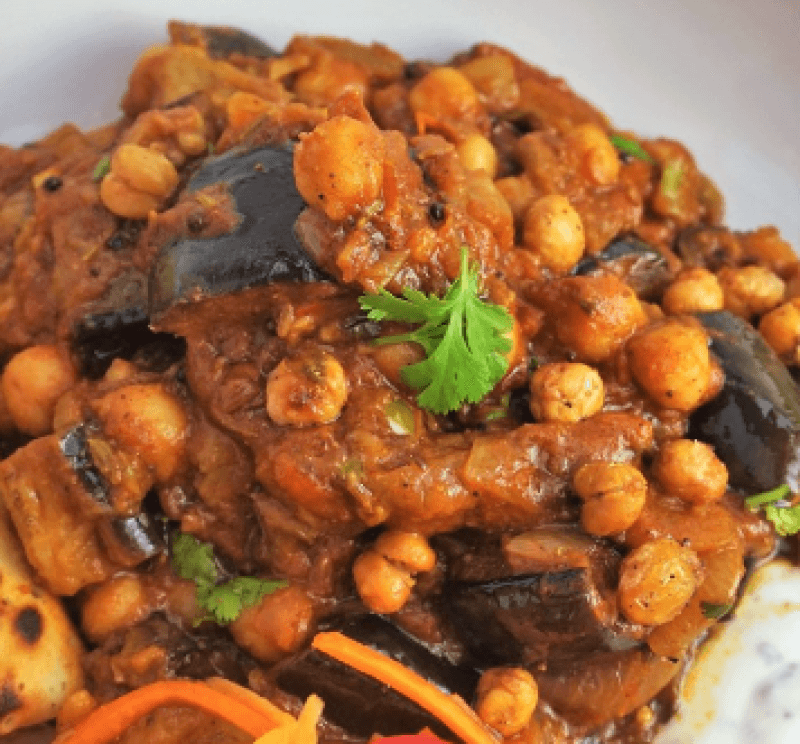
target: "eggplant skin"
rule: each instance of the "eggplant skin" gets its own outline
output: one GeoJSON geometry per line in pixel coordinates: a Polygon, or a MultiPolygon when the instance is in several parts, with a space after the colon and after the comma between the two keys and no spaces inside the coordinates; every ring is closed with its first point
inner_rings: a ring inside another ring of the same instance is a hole
{"type": "Polygon", "coordinates": [[[800,428],[800,392],[790,373],[759,334],[750,324],[727,311],[698,313],[698,318],[708,332],[711,340],[710,349],[721,365],[725,374],[724,388],[716,397],[690,415],[689,436],[711,444],[728,469],[730,489],[746,495],[767,491],[787,482],[795,491],[800,487],[800,459],[798,455],[800,428]]]}
{"type": "Polygon", "coordinates": [[[77,633],[57,600],[33,581],[32,572],[25,560],[19,543],[9,524],[7,516],[0,505],[0,625],[0,737],[21,728],[45,722],[54,716],[68,696],[83,687],[84,681],[81,663],[83,648],[77,633]]]}
{"type": "Polygon", "coordinates": [[[231,294],[275,282],[315,282],[331,279],[315,263],[296,237],[295,222],[306,205],[295,186],[293,168],[293,150],[290,145],[261,147],[249,151],[233,150],[207,161],[188,183],[190,193],[221,182],[227,186],[240,218],[238,226],[230,233],[211,238],[186,238],[163,247],[154,261],[149,282],[149,310],[152,326],[157,329],[163,325],[163,316],[174,306],[196,303],[204,298],[231,294]]]}
{"type": "MultiPolygon", "coordinates": [[[[384,735],[397,735],[428,728],[441,737],[449,739],[452,735],[440,722],[413,702],[379,682],[313,649],[307,649],[280,663],[275,671],[276,684],[285,691],[302,698],[312,693],[320,695],[325,702],[324,717],[354,735],[369,738],[378,730],[384,735]]],[[[401,663],[443,690],[460,695],[465,701],[471,701],[480,678],[472,667],[457,666],[435,655],[426,647],[381,616],[366,614],[326,623],[326,630],[336,630],[401,663]]]]}

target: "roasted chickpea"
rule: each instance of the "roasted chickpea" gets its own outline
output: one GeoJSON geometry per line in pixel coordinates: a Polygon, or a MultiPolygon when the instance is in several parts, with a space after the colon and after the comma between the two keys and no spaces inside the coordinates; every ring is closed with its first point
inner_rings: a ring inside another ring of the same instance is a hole
{"type": "Polygon", "coordinates": [[[82,608],[81,619],[82,629],[92,641],[99,642],[109,636],[112,632],[130,627],[150,614],[152,606],[140,578],[135,575],[120,575],[94,589],[89,595],[82,608]]]}
{"type": "Polygon", "coordinates": [[[348,393],[347,379],[340,363],[329,353],[314,355],[282,360],[271,372],[266,383],[266,411],[276,424],[298,427],[329,423],[338,418],[345,404],[348,393]]]}
{"type": "Polygon", "coordinates": [[[579,156],[582,172],[595,183],[599,185],[607,185],[617,182],[621,165],[618,153],[607,134],[599,126],[589,123],[576,126],[568,131],[565,138],[568,146],[572,147],[579,156]]]}
{"type": "Polygon", "coordinates": [[[524,175],[518,176],[511,176],[499,179],[495,181],[495,185],[507,202],[511,210],[515,221],[520,222],[524,219],[525,214],[534,197],[534,193],[532,185],[528,177],[524,175]]]}
{"type": "Polygon", "coordinates": [[[763,266],[752,265],[737,268],[723,267],[717,275],[725,297],[725,308],[744,318],[762,314],[778,306],[784,298],[785,284],[774,272],[763,266]]]}
{"type": "Polygon", "coordinates": [[[718,459],[710,446],[702,442],[685,439],[669,441],[663,445],[653,465],[653,473],[667,492],[691,503],[703,504],[720,499],[727,490],[728,474],[726,466],[718,459]]]}
{"type": "Polygon", "coordinates": [[[488,107],[498,109],[506,109],[514,106],[519,102],[520,92],[512,59],[508,56],[501,54],[494,54],[474,58],[458,68],[471,82],[477,90],[485,99],[488,107]]]}
{"type": "Polygon", "coordinates": [[[271,663],[299,649],[307,640],[313,628],[314,612],[314,604],[305,592],[297,586],[290,585],[265,596],[257,605],[245,608],[237,619],[233,621],[229,627],[235,641],[261,661],[271,663]]]}
{"type": "Polygon", "coordinates": [[[415,114],[423,113],[438,121],[467,122],[474,122],[481,108],[475,88],[466,76],[453,67],[441,66],[433,69],[414,85],[409,94],[409,105],[415,114]]]}
{"type": "Polygon", "coordinates": [[[478,698],[475,708],[481,720],[507,738],[524,730],[529,724],[538,702],[538,687],[536,681],[529,672],[520,668],[495,668],[487,670],[481,677],[477,691],[478,698]]]}
{"type": "Polygon", "coordinates": [[[701,402],[710,385],[712,368],[705,332],[698,326],[688,325],[675,321],[668,321],[662,324],[651,326],[629,340],[627,347],[631,372],[643,389],[662,407],[689,412],[701,402]]]}
{"type": "Polygon", "coordinates": [[[378,129],[374,126],[346,116],[337,116],[315,127],[314,131],[301,137],[294,154],[294,173],[298,190],[308,204],[319,206],[331,220],[342,220],[357,213],[377,200],[381,193],[383,175],[384,141],[378,129]]]}
{"type": "Polygon", "coordinates": [[[418,573],[432,570],[436,564],[436,555],[425,538],[417,533],[389,530],[381,535],[372,548],[364,552],[356,561],[353,568],[353,574],[359,594],[366,605],[375,612],[390,613],[399,611],[409,599],[415,582],[413,575],[418,573]]]}
{"type": "Polygon", "coordinates": [[[146,464],[152,468],[158,481],[164,482],[175,474],[183,458],[188,427],[187,416],[179,399],[158,384],[135,384],[116,389],[102,397],[95,405],[106,434],[139,455],[146,464]]]}
{"type": "Polygon", "coordinates": [[[353,568],[353,574],[358,592],[363,602],[374,612],[388,614],[399,611],[409,599],[415,582],[409,571],[392,563],[382,555],[373,550],[367,550],[356,559],[353,568]]]}
{"type": "Polygon", "coordinates": [[[418,533],[389,530],[379,537],[374,546],[374,550],[388,559],[406,568],[413,573],[433,570],[436,564],[436,555],[426,539],[418,533]]]}
{"type": "Polygon", "coordinates": [[[558,313],[559,321],[555,328],[558,339],[582,360],[592,362],[603,361],[617,351],[634,331],[645,322],[645,315],[637,296],[629,286],[614,276],[581,276],[564,279],[561,285],[561,301],[553,306],[552,311],[558,313]]]}
{"type": "Polygon", "coordinates": [[[597,462],[584,465],[573,475],[573,486],[576,492],[584,501],[581,517],[584,528],[590,535],[605,536],[624,531],[636,521],[644,506],[647,493],[647,481],[638,469],[630,464],[597,462]]]}
{"type": "Polygon", "coordinates": [[[798,361],[797,356],[798,343],[800,343],[800,298],[794,298],[762,316],[758,328],[764,338],[776,353],[785,357],[790,357],[791,361],[798,361]]]}
{"type": "Polygon", "coordinates": [[[648,625],[660,625],[676,617],[690,599],[702,580],[702,568],[698,557],[694,551],[670,538],[658,538],[642,545],[631,552],[622,562],[618,592],[620,606],[625,616],[632,622],[648,625]]]}
{"type": "Polygon", "coordinates": [[[14,355],[3,370],[1,384],[7,410],[16,427],[22,432],[31,436],[43,436],[52,430],[54,412],[58,398],[76,383],[76,372],[66,352],[54,345],[42,345],[30,347],[14,355]]]}
{"type": "Polygon", "coordinates": [[[536,419],[544,421],[556,421],[575,422],[593,415],[602,409],[604,401],[604,386],[602,380],[596,370],[583,363],[547,363],[536,370],[530,380],[530,409],[536,419]]]}
{"type": "Polygon", "coordinates": [[[565,273],[574,266],[583,254],[585,247],[585,234],[580,216],[565,197],[558,195],[540,197],[527,208],[524,220],[524,245],[541,257],[543,264],[556,272],[565,273]]]}
{"type": "Polygon", "coordinates": [[[462,164],[467,171],[482,170],[493,179],[497,170],[497,154],[494,147],[490,141],[478,133],[472,133],[456,146],[456,151],[462,164]]]}
{"type": "Polygon", "coordinates": [[[724,296],[722,288],[714,274],[706,269],[697,267],[683,270],[667,288],[664,293],[661,304],[665,312],[672,314],[687,314],[697,312],[707,312],[721,310],[724,306],[724,296]]]}

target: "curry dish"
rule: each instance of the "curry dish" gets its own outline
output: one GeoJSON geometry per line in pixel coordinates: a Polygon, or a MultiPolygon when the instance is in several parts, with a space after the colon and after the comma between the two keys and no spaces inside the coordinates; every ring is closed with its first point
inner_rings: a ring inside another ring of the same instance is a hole
{"type": "Polygon", "coordinates": [[[53,720],[59,740],[74,744],[214,742],[352,742],[425,732],[417,741],[526,744],[650,742],[674,710],[680,676],[710,627],[732,613],[748,570],[782,551],[796,551],[799,399],[793,373],[800,360],[800,264],[775,227],[735,232],[723,226],[723,197],[680,142],[623,132],[563,82],[498,46],[482,43],[444,63],[408,62],[384,45],[297,35],[281,54],[240,30],[171,22],[171,43],[145,51],[131,73],[119,121],[86,133],[69,124],[20,149],[0,146],[0,647],[0,735],[53,720]]]}

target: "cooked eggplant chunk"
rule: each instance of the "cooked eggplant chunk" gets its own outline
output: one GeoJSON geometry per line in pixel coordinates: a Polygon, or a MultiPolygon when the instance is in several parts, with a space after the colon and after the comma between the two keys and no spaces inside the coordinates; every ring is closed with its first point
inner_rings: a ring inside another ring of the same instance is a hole
{"type": "MultiPolygon", "coordinates": [[[[327,719],[354,735],[370,737],[377,730],[386,735],[406,733],[428,727],[441,736],[451,736],[439,722],[409,700],[376,681],[313,649],[309,649],[280,664],[276,676],[277,684],[285,691],[303,698],[315,691],[325,702],[324,712],[327,719]]],[[[478,675],[472,668],[453,665],[445,659],[435,655],[424,646],[388,621],[376,615],[365,615],[334,624],[332,628],[396,660],[445,691],[458,694],[467,701],[471,700],[477,687],[478,675]]]]}
{"type": "Polygon", "coordinates": [[[548,665],[547,670],[536,670],[536,677],[542,699],[569,722],[575,725],[594,728],[631,713],[651,699],[673,679],[679,670],[678,662],[639,649],[620,652],[601,652],[585,655],[548,665]]]}
{"type": "Polygon", "coordinates": [[[170,36],[174,43],[201,45],[211,59],[226,59],[235,54],[263,59],[276,56],[276,51],[258,38],[238,28],[225,26],[211,26],[190,24],[173,21],[169,23],[170,36]]]}
{"type": "MultiPolygon", "coordinates": [[[[175,337],[169,334],[158,334],[150,330],[147,303],[147,280],[140,272],[131,271],[124,273],[111,283],[104,299],[92,304],[79,321],[74,324],[72,335],[72,347],[83,375],[91,379],[99,379],[106,371],[115,358],[130,359],[143,349],[153,346],[171,348],[176,346],[175,337]]],[[[183,350],[181,346],[172,353],[172,358],[180,358],[183,350]]]]}
{"type": "Polygon", "coordinates": [[[698,314],[699,319],[710,332],[712,349],[725,371],[725,385],[720,394],[693,413],[690,419],[690,436],[712,444],[718,456],[728,468],[730,487],[744,494],[751,494],[771,489],[786,482],[796,491],[798,487],[798,450],[800,430],[800,393],[791,375],[757,331],[745,321],[726,311],[698,314]]]}
{"type": "Polygon", "coordinates": [[[576,264],[571,273],[575,275],[590,275],[603,271],[612,273],[625,279],[640,298],[651,299],[657,297],[672,277],[674,272],[664,254],[638,238],[631,235],[613,240],[601,253],[584,257],[576,264]]]}
{"type": "Polygon", "coordinates": [[[466,647],[482,666],[518,663],[521,658],[531,662],[568,650],[588,650],[603,646],[605,629],[598,612],[601,600],[591,583],[586,568],[572,568],[553,572],[525,574],[487,581],[452,581],[447,583],[442,594],[442,605],[466,647]]]}
{"type": "Polygon", "coordinates": [[[150,312],[156,324],[165,312],[176,304],[195,301],[204,297],[234,293],[256,286],[279,281],[320,281],[327,278],[296,239],[293,224],[306,205],[294,185],[292,148],[288,147],[263,147],[248,152],[232,151],[209,161],[194,175],[189,184],[189,191],[195,191],[220,182],[227,184],[241,218],[236,231],[214,238],[184,239],[163,248],[153,264],[150,286],[150,312]]]}

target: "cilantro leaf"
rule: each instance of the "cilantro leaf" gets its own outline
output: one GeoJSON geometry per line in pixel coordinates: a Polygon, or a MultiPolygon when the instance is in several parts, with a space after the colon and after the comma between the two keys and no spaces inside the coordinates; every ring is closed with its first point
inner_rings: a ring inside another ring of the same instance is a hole
{"type": "Polygon", "coordinates": [[[720,604],[703,601],[700,603],[702,615],[707,619],[715,620],[720,619],[729,613],[733,608],[733,604],[729,603],[720,604]]]}
{"type": "Polygon", "coordinates": [[[222,583],[218,583],[218,574],[212,546],[201,542],[191,535],[179,533],[173,538],[172,553],[172,564],[177,574],[183,578],[194,581],[197,586],[196,597],[198,605],[206,614],[197,621],[212,620],[222,625],[227,624],[237,619],[243,610],[258,603],[263,597],[286,585],[286,581],[264,580],[254,577],[238,577],[222,583]]]}
{"type": "Polygon", "coordinates": [[[212,584],[216,582],[218,574],[213,553],[212,545],[202,543],[189,534],[177,533],[174,538],[172,545],[172,564],[177,574],[182,578],[192,580],[199,584],[212,584]]]}
{"type": "Polygon", "coordinates": [[[104,176],[108,174],[110,170],[110,157],[106,155],[99,160],[94,169],[92,175],[93,182],[100,181],[104,176]]]}
{"type": "Polygon", "coordinates": [[[401,375],[406,384],[421,391],[416,400],[421,407],[443,414],[456,409],[464,402],[477,403],[492,389],[506,371],[508,363],[501,353],[511,350],[511,341],[502,334],[513,329],[513,318],[505,308],[487,303],[479,299],[478,268],[470,267],[467,248],[462,248],[460,273],[442,298],[427,296],[416,290],[406,288],[401,299],[385,291],[359,298],[360,305],[372,320],[389,320],[423,324],[411,333],[385,337],[375,340],[378,345],[411,341],[420,344],[426,353],[426,359],[403,368],[401,375]]]}
{"type": "Polygon", "coordinates": [[[639,143],[620,135],[611,135],[610,140],[615,148],[619,151],[637,158],[649,163],[655,163],[654,159],[649,155],[639,143]]]}
{"type": "Polygon", "coordinates": [[[791,494],[791,488],[786,483],[769,491],[746,498],[745,503],[750,510],[756,511],[763,506],[766,518],[773,524],[777,533],[782,536],[789,536],[800,532],[800,503],[794,504],[786,500],[791,494]]]}

